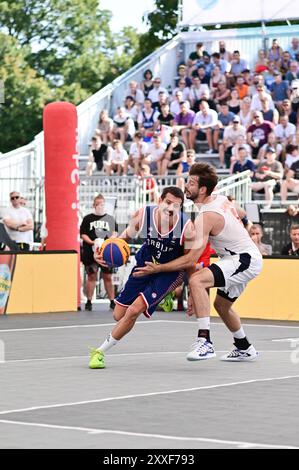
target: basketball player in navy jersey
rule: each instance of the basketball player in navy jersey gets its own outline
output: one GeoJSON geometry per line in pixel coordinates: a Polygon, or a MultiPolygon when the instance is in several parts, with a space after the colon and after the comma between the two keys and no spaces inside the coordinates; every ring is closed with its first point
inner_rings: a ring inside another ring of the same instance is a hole
{"type": "MultiPolygon", "coordinates": [[[[105,368],[104,354],[132,329],[137,319],[142,313],[147,317],[151,317],[158,305],[167,294],[175,290],[183,282],[184,270],[177,270],[167,273],[146,276],[139,278],[132,276],[137,268],[142,268],[149,262],[160,264],[167,263],[176,259],[184,254],[184,245],[195,235],[193,223],[182,211],[184,196],[183,192],[178,187],[168,187],[163,190],[158,206],[148,206],[141,209],[135,214],[126,230],[118,238],[129,240],[138,236],[145,241],[136,256],[137,265],[133,269],[129,278],[123,290],[115,300],[116,306],[113,313],[115,320],[118,322],[108,337],[99,348],[91,350],[89,367],[93,369],[105,368]]],[[[99,255],[95,253],[95,260],[102,265],[106,265],[99,255]]],[[[194,270],[196,265],[194,262],[194,270]]]]}

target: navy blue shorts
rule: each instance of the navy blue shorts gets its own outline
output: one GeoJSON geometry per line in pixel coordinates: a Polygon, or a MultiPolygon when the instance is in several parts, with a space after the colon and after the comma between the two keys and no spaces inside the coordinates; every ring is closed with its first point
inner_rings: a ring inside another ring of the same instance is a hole
{"type": "Polygon", "coordinates": [[[143,312],[145,316],[150,317],[154,312],[157,306],[164,298],[167,294],[173,291],[182,284],[184,276],[184,272],[169,272],[156,274],[139,278],[132,277],[135,269],[134,267],[124,288],[116,298],[115,303],[121,306],[128,307],[141,295],[146,305],[146,310],[143,312]]]}

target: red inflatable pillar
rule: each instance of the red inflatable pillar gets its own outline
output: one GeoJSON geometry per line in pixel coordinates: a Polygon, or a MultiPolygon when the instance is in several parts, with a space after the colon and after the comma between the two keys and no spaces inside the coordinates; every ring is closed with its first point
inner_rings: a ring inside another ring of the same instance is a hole
{"type": "Polygon", "coordinates": [[[79,187],[79,175],[77,149],[77,127],[78,123],[76,107],[70,103],[64,102],[56,102],[48,105],[44,108],[43,122],[44,126],[45,166],[45,186],[46,208],[46,219],[47,237],[46,246],[47,250],[76,250],[78,254],[78,307],[80,307],[80,248],[79,225],[79,199],[78,195],[79,187]]]}

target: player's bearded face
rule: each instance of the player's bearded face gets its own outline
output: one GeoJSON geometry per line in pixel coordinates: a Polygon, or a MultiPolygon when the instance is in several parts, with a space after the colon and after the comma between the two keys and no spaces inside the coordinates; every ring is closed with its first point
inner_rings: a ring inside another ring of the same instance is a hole
{"type": "Polygon", "coordinates": [[[190,176],[188,179],[188,180],[185,187],[185,192],[187,199],[194,200],[198,197],[199,193],[198,178],[197,176],[190,176]]]}

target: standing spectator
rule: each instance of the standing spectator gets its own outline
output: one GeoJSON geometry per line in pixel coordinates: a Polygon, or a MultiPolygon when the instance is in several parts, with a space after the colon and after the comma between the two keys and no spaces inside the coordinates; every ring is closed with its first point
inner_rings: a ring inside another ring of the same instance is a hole
{"type": "Polygon", "coordinates": [[[113,149],[109,148],[108,155],[108,160],[106,164],[106,171],[108,175],[112,175],[116,171],[118,176],[123,175],[127,175],[128,163],[128,155],[126,151],[123,147],[121,140],[116,139],[113,144],[113,149]]]}
{"type": "Polygon", "coordinates": [[[281,200],[282,202],[286,202],[287,198],[287,191],[290,190],[294,192],[299,193],[299,162],[298,160],[292,164],[290,169],[286,172],[286,179],[282,181],[281,188],[281,200]]]}
{"type": "Polygon", "coordinates": [[[292,142],[293,139],[296,133],[296,126],[293,124],[289,123],[289,117],[285,115],[280,117],[280,123],[274,128],[274,132],[278,142],[281,143],[284,147],[292,142]]]}
{"type": "Polygon", "coordinates": [[[280,159],[282,152],[283,148],[281,144],[279,143],[278,142],[274,132],[271,132],[268,136],[267,142],[261,147],[258,154],[256,163],[258,164],[261,161],[265,159],[266,152],[269,147],[274,149],[278,160],[280,161],[280,159]]]}
{"type": "Polygon", "coordinates": [[[96,133],[100,136],[102,140],[105,145],[113,141],[113,119],[109,118],[107,110],[102,110],[100,113],[96,133]]]}
{"type": "Polygon", "coordinates": [[[194,111],[188,109],[187,101],[182,101],[180,104],[180,112],[176,116],[174,122],[174,131],[175,131],[182,135],[183,141],[187,149],[191,148],[192,143],[190,137],[191,130],[195,115],[194,111]]]}
{"type": "Polygon", "coordinates": [[[241,107],[239,115],[241,123],[247,130],[248,128],[252,122],[251,100],[252,99],[248,96],[246,96],[241,102],[241,107]]]}
{"type": "Polygon", "coordinates": [[[260,252],[263,256],[271,256],[273,250],[271,245],[262,243],[263,232],[262,227],[258,224],[254,224],[250,227],[249,232],[250,236],[258,248],[260,252]]]}
{"type": "Polygon", "coordinates": [[[229,101],[227,103],[229,107],[229,111],[236,115],[239,114],[240,110],[241,101],[240,101],[238,92],[236,88],[235,88],[231,90],[231,97],[229,101]]]}
{"type": "Polygon", "coordinates": [[[220,41],[219,42],[219,50],[220,58],[228,62],[230,62],[232,59],[232,53],[228,51],[227,51],[225,42],[222,40],[220,41]]]}
{"type": "Polygon", "coordinates": [[[128,115],[124,107],[118,107],[115,115],[113,119],[114,124],[113,131],[114,138],[121,140],[123,145],[127,140],[131,141],[135,133],[135,127],[133,119],[128,115]]]}
{"type": "Polygon", "coordinates": [[[129,154],[129,165],[133,168],[134,172],[134,175],[138,175],[141,167],[144,164],[147,157],[147,152],[148,148],[147,144],[143,141],[143,137],[141,132],[136,132],[134,138],[134,142],[131,144],[129,154]]]}
{"type": "Polygon", "coordinates": [[[283,248],[281,253],[282,255],[291,256],[299,256],[299,224],[295,224],[290,226],[290,236],[291,242],[284,247],[283,248]]]}
{"type": "Polygon", "coordinates": [[[26,207],[22,207],[21,202],[21,198],[20,193],[16,191],[12,191],[10,194],[11,207],[6,209],[3,216],[3,222],[5,226],[7,233],[11,240],[15,241],[21,251],[28,251],[32,248],[33,234],[33,220],[32,216],[30,212],[26,207]]]}
{"type": "Polygon", "coordinates": [[[144,102],[144,107],[138,116],[138,121],[139,131],[146,137],[152,137],[152,135],[154,131],[155,124],[157,120],[160,113],[154,109],[153,109],[151,100],[147,97],[144,102]]]}
{"type": "Polygon", "coordinates": [[[280,186],[279,182],[283,176],[283,168],[280,162],[276,161],[276,157],[275,150],[269,147],[266,153],[266,159],[259,163],[255,175],[255,181],[251,185],[252,191],[257,192],[264,192],[267,203],[264,207],[266,208],[270,208],[274,196],[274,192],[278,192],[280,190],[280,186]]]}
{"type": "Polygon", "coordinates": [[[288,48],[288,52],[289,52],[292,59],[295,60],[296,60],[298,55],[299,55],[299,38],[295,37],[297,38],[293,38],[291,42],[291,46],[288,48]]]}
{"type": "Polygon", "coordinates": [[[295,80],[299,79],[299,68],[298,63],[296,60],[292,60],[290,64],[290,68],[288,72],[286,74],[285,79],[289,82],[289,86],[291,86],[293,80],[295,80]]]}
{"type": "Polygon", "coordinates": [[[179,142],[179,137],[177,133],[172,133],[171,140],[166,149],[165,156],[162,162],[161,172],[164,176],[168,169],[177,170],[179,165],[186,157],[186,148],[184,144],[179,142]]]}
{"type": "Polygon", "coordinates": [[[231,165],[231,169],[230,174],[235,174],[243,172],[249,170],[251,173],[251,178],[253,175],[255,170],[255,166],[253,162],[248,157],[248,153],[245,147],[240,147],[238,151],[238,154],[237,161],[231,165]]]}
{"type": "Polygon", "coordinates": [[[149,161],[150,167],[150,171],[153,172],[157,172],[158,176],[162,174],[162,162],[165,155],[166,147],[167,146],[163,143],[160,135],[154,135],[152,141],[152,142],[148,147],[147,152],[147,156],[149,161]]]}
{"type": "Polygon", "coordinates": [[[200,78],[196,76],[192,78],[192,85],[190,88],[189,101],[190,99],[191,109],[198,113],[199,107],[199,105],[203,95],[203,93],[208,93],[209,95],[209,90],[208,85],[204,84],[201,84],[200,78]]]}
{"type": "Polygon", "coordinates": [[[93,248],[95,245],[95,241],[98,237],[103,240],[117,235],[115,219],[105,212],[105,198],[99,193],[94,199],[93,204],[94,212],[84,217],[80,227],[80,236],[83,241],[82,254],[82,261],[84,265],[87,276],[86,286],[85,286],[87,301],[85,305],[85,310],[92,311],[92,300],[96,284],[98,271],[100,267],[103,278],[104,284],[110,302],[110,308],[114,310],[114,288],[112,282],[111,270],[98,265],[94,259],[94,253],[93,248]]]}
{"type": "Polygon", "coordinates": [[[241,136],[246,137],[246,129],[240,124],[240,120],[239,116],[234,116],[232,121],[232,125],[227,126],[224,131],[222,144],[220,144],[219,149],[219,154],[220,164],[223,169],[225,167],[230,168],[230,161],[232,154],[232,150],[233,146],[237,143],[239,137],[241,136]]]}
{"type": "Polygon", "coordinates": [[[108,146],[102,142],[100,135],[96,135],[96,136],[92,138],[89,154],[89,157],[87,165],[86,172],[88,176],[91,176],[94,168],[94,166],[97,171],[102,171],[104,166],[104,160],[107,156],[107,154],[108,146]]]}
{"type": "Polygon", "coordinates": [[[200,105],[200,111],[196,114],[192,125],[192,129],[190,133],[190,147],[194,149],[196,137],[202,140],[207,140],[209,149],[206,153],[211,154],[218,151],[218,142],[219,136],[218,117],[217,112],[211,109],[206,101],[202,101],[200,105]]]}
{"type": "Polygon", "coordinates": [[[272,41],[272,45],[268,52],[268,60],[270,61],[274,61],[276,65],[276,67],[279,67],[279,62],[282,57],[283,51],[281,47],[280,47],[277,39],[273,39],[272,41]]]}
{"type": "Polygon", "coordinates": [[[255,65],[254,66],[254,72],[258,74],[262,73],[267,70],[268,66],[268,59],[264,50],[262,48],[258,53],[258,59],[255,65]]]}
{"type": "Polygon", "coordinates": [[[236,76],[242,73],[243,71],[244,70],[248,68],[247,62],[243,59],[241,59],[240,52],[237,50],[233,52],[233,56],[231,62],[230,61],[231,66],[231,70],[230,71],[231,75],[236,76]]]}
{"type": "Polygon", "coordinates": [[[144,101],[144,95],[142,91],[138,88],[138,84],[137,81],[133,80],[129,83],[129,88],[126,93],[125,96],[132,96],[137,104],[142,105],[144,101]]]}
{"type": "Polygon", "coordinates": [[[275,72],[274,75],[275,79],[274,83],[270,86],[271,95],[275,105],[281,111],[282,101],[289,98],[289,85],[287,81],[286,80],[282,80],[282,76],[280,72],[275,72]]]}
{"type": "Polygon", "coordinates": [[[247,130],[247,140],[252,149],[252,155],[254,158],[257,157],[259,151],[262,146],[266,143],[268,139],[268,135],[273,131],[270,124],[264,121],[262,113],[260,111],[256,111],[253,116],[254,122],[247,130]]]}
{"type": "Polygon", "coordinates": [[[149,94],[150,91],[154,88],[153,79],[153,75],[151,71],[152,70],[147,69],[144,73],[143,76],[144,78],[140,84],[140,88],[143,93],[145,98],[147,98],[149,94]]]}
{"type": "Polygon", "coordinates": [[[166,93],[167,97],[169,96],[168,92],[167,91],[164,87],[161,86],[161,79],[158,77],[156,77],[153,82],[154,86],[152,90],[149,92],[148,97],[151,101],[152,102],[152,106],[154,109],[158,106],[159,102],[159,94],[161,91],[166,93]]]}
{"type": "Polygon", "coordinates": [[[238,75],[236,78],[236,85],[235,87],[238,93],[239,99],[242,100],[249,95],[249,87],[245,82],[244,78],[242,75],[238,75]]]}
{"type": "Polygon", "coordinates": [[[282,102],[281,115],[285,115],[288,116],[289,120],[289,122],[295,125],[295,127],[298,123],[298,118],[297,114],[292,108],[291,101],[288,99],[287,99],[282,102]]]}

